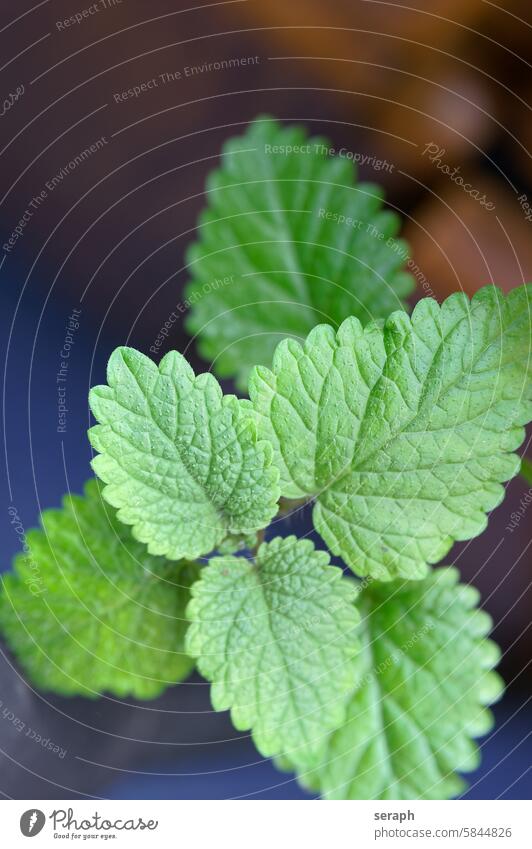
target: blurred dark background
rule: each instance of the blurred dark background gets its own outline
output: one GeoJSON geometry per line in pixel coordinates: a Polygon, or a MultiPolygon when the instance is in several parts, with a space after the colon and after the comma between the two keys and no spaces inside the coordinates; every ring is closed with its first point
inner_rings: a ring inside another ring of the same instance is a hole
{"type": "MultiPolygon", "coordinates": [[[[532,9],[526,0],[508,0],[503,6],[487,0],[411,0],[416,4],[370,0],[267,0],[220,2],[110,0],[69,28],[59,22],[91,6],[90,2],[0,0],[0,233],[3,247],[28,208],[33,212],[15,244],[0,250],[1,338],[4,358],[3,405],[5,479],[0,513],[4,570],[19,544],[8,519],[8,507],[15,506],[25,529],[35,526],[41,508],[58,505],[65,490],[79,491],[89,472],[87,393],[89,386],[103,381],[106,360],[114,346],[128,342],[146,352],[179,300],[187,275],[182,254],[193,236],[206,175],[217,162],[221,144],[260,112],[303,124],[342,147],[388,161],[388,169],[360,168],[361,177],[385,184],[389,205],[402,213],[415,264],[438,299],[460,288],[470,294],[490,281],[507,290],[532,277],[532,154],[532,9]],[[58,433],[56,379],[67,321],[74,309],[81,311],[70,362],[65,433],[58,433]],[[470,197],[423,153],[429,144],[495,207],[489,210],[470,197]],[[100,138],[100,148],[37,203],[32,201],[74,156],[100,138]],[[249,55],[259,60],[243,67],[185,75],[184,68],[249,55]],[[178,70],[182,77],[121,102],[117,94],[178,70]]],[[[42,749],[0,716],[0,794],[15,798],[229,798],[308,798],[289,776],[282,776],[256,754],[248,738],[233,731],[226,715],[211,713],[207,686],[196,677],[153,703],[69,700],[32,692],[5,648],[0,659],[0,699],[10,711],[67,751],[62,759],[42,749]]],[[[530,517],[526,513],[513,533],[505,529],[528,489],[518,478],[509,485],[507,501],[493,514],[486,534],[451,552],[465,580],[477,585],[494,620],[508,692],[496,709],[497,727],[483,742],[482,770],[472,776],[468,798],[529,798],[532,790],[530,731],[532,722],[530,517]]],[[[195,366],[203,368],[183,327],[177,322],[165,348],[185,350],[195,366]]]]}

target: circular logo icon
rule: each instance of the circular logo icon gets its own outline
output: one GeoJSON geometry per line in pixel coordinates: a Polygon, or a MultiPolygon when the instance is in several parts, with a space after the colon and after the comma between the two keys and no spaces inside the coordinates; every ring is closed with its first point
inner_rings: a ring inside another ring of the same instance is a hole
{"type": "Polygon", "coordinates": [[[30,809],[23,813],[20,819],[20,829],[23,835],[27,837],[33,837],[40,833],[44,826],[46,819],[45,815],[41,810],[35,809],[30,809]]]}

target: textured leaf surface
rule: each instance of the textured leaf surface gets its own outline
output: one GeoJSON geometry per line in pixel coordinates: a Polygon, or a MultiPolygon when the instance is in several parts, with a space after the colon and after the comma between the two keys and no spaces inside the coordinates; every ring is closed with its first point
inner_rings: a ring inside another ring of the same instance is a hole
{"type": "Polygon", "coordinates": [[[173,563],[148,555],[144,546],[133,539],[130,530],[116,519],[115,511],[102,501],[100,484],[94,480],[87,483],[85,496],[65,497],[63,510],[50,510],[42,513],[42,530],[30,530],[27,535],[28,552],[16,556],[14,573],[5,575],[0,605],[0,624],[10,646],[36,686],[67,695],[97,696],[101,692],[110,692],[120,696],[132,695],[141,698],[153,698],[168,686],[187,677],[194,663],[184,652],[184,637],[188,624],[184,612],[190,596],[189,585],[197,576],[198,569],[194,564],[173,563]]]}
{"type": "Polygon", "coordinates": [[[401,312],[394,313],[383,326],[376,322],[363,329],[356,319],[345,320],[337,334],[324,324],[312,331],[303,347],[291,339],[279,344],[272,369],[256,368],[250,379],[250,396],[258,417],[259,435],[271,440],[281,472],[281,494],[289,498],[316,497],[313,523],[333,553],[341,555],[355,572],[387,581],[398,576],[417,579],[426,573],[426,564],[440,561],[455,540],[466,540],[480,533],[486,526],[486,513],[498,505],[504,496],[503,483],[519,471],[519,459],[514,453],[524,438],[523,426],[532,416],[531,355],[531,286],[514,289],[506,298],[494,286],[481,289],[470,302],[462,293],[451,296],[440,307],[432,298],[419,302],[410,318],[401,312]]]}
{"type": "MultiPolygon", "coordinates": [[[[498,698],[502,691],[502,681],[492,669],[499,656],[497,646],[485,637],[491,626],[490,616],[476,608],[478,593],[474,588],[458,584],[458,571],[451,568],[440,568],[421,582],[374,583],[362,593],[359,600],[362,617],[360,629],[363,648],[358,660],[361,684],[349,699],[347,721],[331,735],[321,766],[303,777],[304,784],[331,799],[432,799],[449,798],[460,793],[464,785],[456,771],[469,772],[479,765],[479,752],[471,738],[487,733],[492,726],[492,714],[486,707],[498,698]]],[[[284,758],[279,765],[288,768],[284,758]]]]}
{"type": "Polygon", "coordinates": [[[198,661],[199,671],[212,682],[211,697],[215,710],[230,710],[234,726],[240,730],[250,729],[259,751],[266,756],[287,752],[294,763],[304,767],[322,750],[328,731],[340,725],[344,718],[346,693],[354,686],[354,661],[359,647],[354,635],[359,617],[352,602],[355,591],[353,583],[342,576],[341,570],[330,565],[326,552],[315,550],[311,542],[290,538],[278,538],[259,548],[256,565],[243,558],[230,557],[216,558],[201,573],[201,578],[192,589],[193,598],[187,612],[192,622],[187,637],[187,649],[198,661]]]}
{"type": "Polygon", "coordinates": [[[188,250],[187,259],[192,280],[186,293],[192,308],[187,327],[199,336],[199,350],[221,376],[235,376],[243,388],[250,368],[256,364],[269,364],[277,342],[285,336],[304,338],[316,324],[323,322],[338,326],[344,318],[353,314],[364,322],[389,315],[413,289],[412,277],[401,270],[409,254],[406,244],[395,239],[399,226],[399,217],[382,209],[383,189],[373,184],[356,182],[356,166],[344,156],[331,156],[320,149],[331,144],[324,138],[308,138],[300,127],[283,128],[275,121],[264,117],[252,123],[243,135],[232,139],[224,146],[223,167],[211,174],[207,186],[209,207],[200,218],[197,242],[188,250]]]}
{"type": "Polygon", "coordinates": [[[256,426],[234,396],[223,396],[220,386],[211,374],[195,375],[185,359],[175,351],[167,354],[157,367],[148,357],[130,348],[118,348],[111,357],[108,368],[108,386],[95,387],[90,394],[91,409],[100,424],[88,431],[92,444],[100,454],[93,460],[93,468],[105,483],[104,496],[118,511],[118,519],[133,526],[134,537],[147,544],[150,553],[174,559],[191,559],[208,554],[229,535],[246,535],[267,525],[276,511],[278,471],[271,465],[272,453],[269,443],[257,441],[256,426]]]}

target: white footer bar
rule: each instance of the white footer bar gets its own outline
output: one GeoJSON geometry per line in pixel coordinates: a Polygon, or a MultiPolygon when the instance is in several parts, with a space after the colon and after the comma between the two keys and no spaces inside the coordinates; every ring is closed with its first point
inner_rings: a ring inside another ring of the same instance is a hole
{"type": "Polygon", "coordinates": [[[0,803],[2,845],[7,847],[79,845],[156,848],[191,846],[207,849],[229,846],[233,849],[271,849],[275,847],[301,847],[305,849],[387,847],[411,849],[449,848],[530,849],[532,845],[532,828],[530,824],[530,803],[525,801],[386,802],[362,801],[329,803],[321,801],[90,801],[4,801],[0,803]]]}

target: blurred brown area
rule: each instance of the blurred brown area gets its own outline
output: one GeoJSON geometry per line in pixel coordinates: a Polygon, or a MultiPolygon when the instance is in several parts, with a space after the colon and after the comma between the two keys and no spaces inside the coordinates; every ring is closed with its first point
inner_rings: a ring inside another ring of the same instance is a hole
{"type": "MultiPolygon", "coordinates": [[[[255,0],[209,3],[123,0],[66,28],[59,23],[84,5],[49,1],[0,33],[4,41],[3,91],[7,94],[23,83],[26,94],[2,121],[2,227],[8,235],[32,197],[73,155],[104,134],[106,148],[67,178],[24,234],[24,254],[36,256],[53,277],[66,260],[65,245],[75,246],[55,284],[66,287],[73,278],[87,282],[98,268],[87,298],[98,306],[127,279],[127,298],[119,295],[106,320],[131,322],[155,329],[185,278],[182,249],[191,238],[206,174],[215,163],[223,140],[264,110],[284,119],[302,121],[346,148],[388,160],[391,168],[378,172],[366,165],[362,176],[386,183],[390,204],[405,214],[416,263],[434,292],[444,294],[461,287],[469,293],[491,279],[507,289],[532,276],[529,236],[532,220],[526,205],[532,193],[532,162],[530,152],[531,28],[529,3],[514,0],[500,7],[485,0],[431,0],[418,7],[385,0],[342,0],[331,5],[312,0],[259,2],[255,0]],[[185,68],[243,56],[258,57],[255,64],[218,71],[198,71],[186,77],[185,68]],[[488,211],[449,175],[454,171],[476,195],[486,192],[494,209],[488,211]],[[117,102],[119,94],[155,79],[157,86],[117,102]],[[178,72],[182,78],[162,85],[160,75],[178,72]],[[146,285],[154,299],[147,305],[146,285]],[[425,150],[439,150],[437,159],[425,150]]],[[[24,13],[18,1],[4,0],[3,19],[9,22],[24,13]]]]}
{"type": "Polygon", "coordinates": [[[314,83],[322,86],[357,127],[359,143],[395,164],[392,180],[388,179],[391,201],[412,216],[407,233],[414,246],[414,258],[437,293],[446,294],[460,288],[472,294],[483,283],[493,281],[507,290],[532,276],[532,254],[529,237],[530,226],[517,199],[531,182],[530,126],[532,36],[530,3],[515,0],[500,6],[480,0],[429,0],[415,8],[406,3],[375,0],[336,3],[332,8],[317,1],[290,4],[277,0],[267,4],[241,4],[229,7],[235,18],[262,23],[286,70],[297,63],[314,83]],[[440,166],[459,168],[465,184],[488,195],[494,207],[490,214],[452,181],[424,149],[430,144],[439,151],[440,166]],[[487,174],[494,177],[485,188],[487,174]]]}
{"type": "MultiPolygon", "coordinates": [[[[2,99],[23,84],[24,95],[1,120],[0,226],[5,241],[31,200],[78,153],[103,135],[106,145],[61,181],[33,217],[5,264],[13,270],[12,285],[41,300],[58,291],[71,308],[82,300],[97,329],[112,336],[115,344],[129,339],[147,348],[177,302],[187,277],[182,254],[193,235],[206,174],[216,164],[222,142],[262,111],[307,125],[313,132],[329,135],[334,145],[387,160],[391,169],[360,168],[363,178],[385,183],[389,205],[403,214],[423,288],[419,291],[441,297],[460,288],[470,293],[491,280],[507,290],[532,277],[532,156],[532,7],[524,0],[429,0],[407,3],[382,0],[267,0],[197,3],[187,0],[117,0],[72,26],[58,28],[58,22],[91,5],[83,0],[35,3],[24,0],[3,0],[0,36],[3,40],[2,99]],[[255,56],[255,63],[223,70],[208,70],[209,62],[255,56]],[[120,96],[137,85],[139,96],[120,96]]],[[[514,668],[521,668],[530,651],[521,633],[530,619],[530,560],[525,553],[527,515],[510,538],[504,529],[525,490],[517,480],[510,487],[509,501],[495,513],[486,541],[469,543],[459,560],[465,575],[491,595],[488,606],[502,623],[506,645],[516,639],[514,668]],[[502,536],[512,570],[511,592],[492,593],[502,565],[484,561],[502,536]]],[[[183,349],[188,340],[180,327],[171,343],[183,349]]]]}
{"type": "MultiPolygon", "coordinates": [[[[408,233],[415,246],[416,259],[435,292],[449,292],[458,287],[470,292],[493,276],[506,289],[532,274],[528,235],[531,226],[518,199],[532,184],[530,94],[532,85],[530,4],[513,0],[502,7],[485,0],[433,0],[415,7],[387,0],[342,0],[330,5],[317,0],[198,3],[158,1],[149,4],[127,0],[58,31],[58,22],[75,11],[71,2],[47,2],[2,35],[8,44],[8,67],[3,70],[3,92],[26,85],[25,96],[1,126],[3,155],[3,228],[17,221],[27,198],[91,140],[105,133],[109,142],[100,155],[66,180],[45,214],[24,238],[31,250],[40,250],[48,225],[66,214],[61,240],[51,239],[45,250],[52,267],[64,259],[64,242],[73,243],[82,235],[85,245],[77,250],[70,269],[79,276],[80,267],[86,275],[85,253],[90,245],[93,266],[137,225],[142,229],[142,257],[130,237],[126,264],[119,261],[120,251],[108,260],[98,277],[104,292],[124,278],[134,260],[145,259],[144,245],[150,242],[159,250],[153,263],[155,281],[170,259],[177,273],[182,265],[182,245],[188,240],[202,202],[200,194],[205,175],[215,162],[222,140],[262,110],[326,133],[340,146],[384,158],[394,166],[379,173],[366,166],[363,175],[387,183],[390,203],[410,218],[408,233]],[[205,71],[162,85],[158,76],[230,57],[258,56],[257,64],[222,71],[205,71]],[[479,191],[489,176],[490,214],[455,183],[444,170],[458,169],[464,183],[479,191]],[[116,103],[116,95],[155,78],[159,85],[141,94],[116,103]],[[424,152],[429,144],[440,150],[439,165],[424,152]],[[80,229],[87,220],[94,226],[87,236],[80,229]],[[15,59],[29,44],[42,39],[34,48],[15,59]],[[104,208],[110,197],[116,205],[111,212],[104,208]]],[[[14,0],[2,3],[7,22],[22,11],[14,0]]],[[[136,283],[144,291],[146,272],[136,283]]],[[[140,301],[130,304],[136,316],[140,301]]]]}

